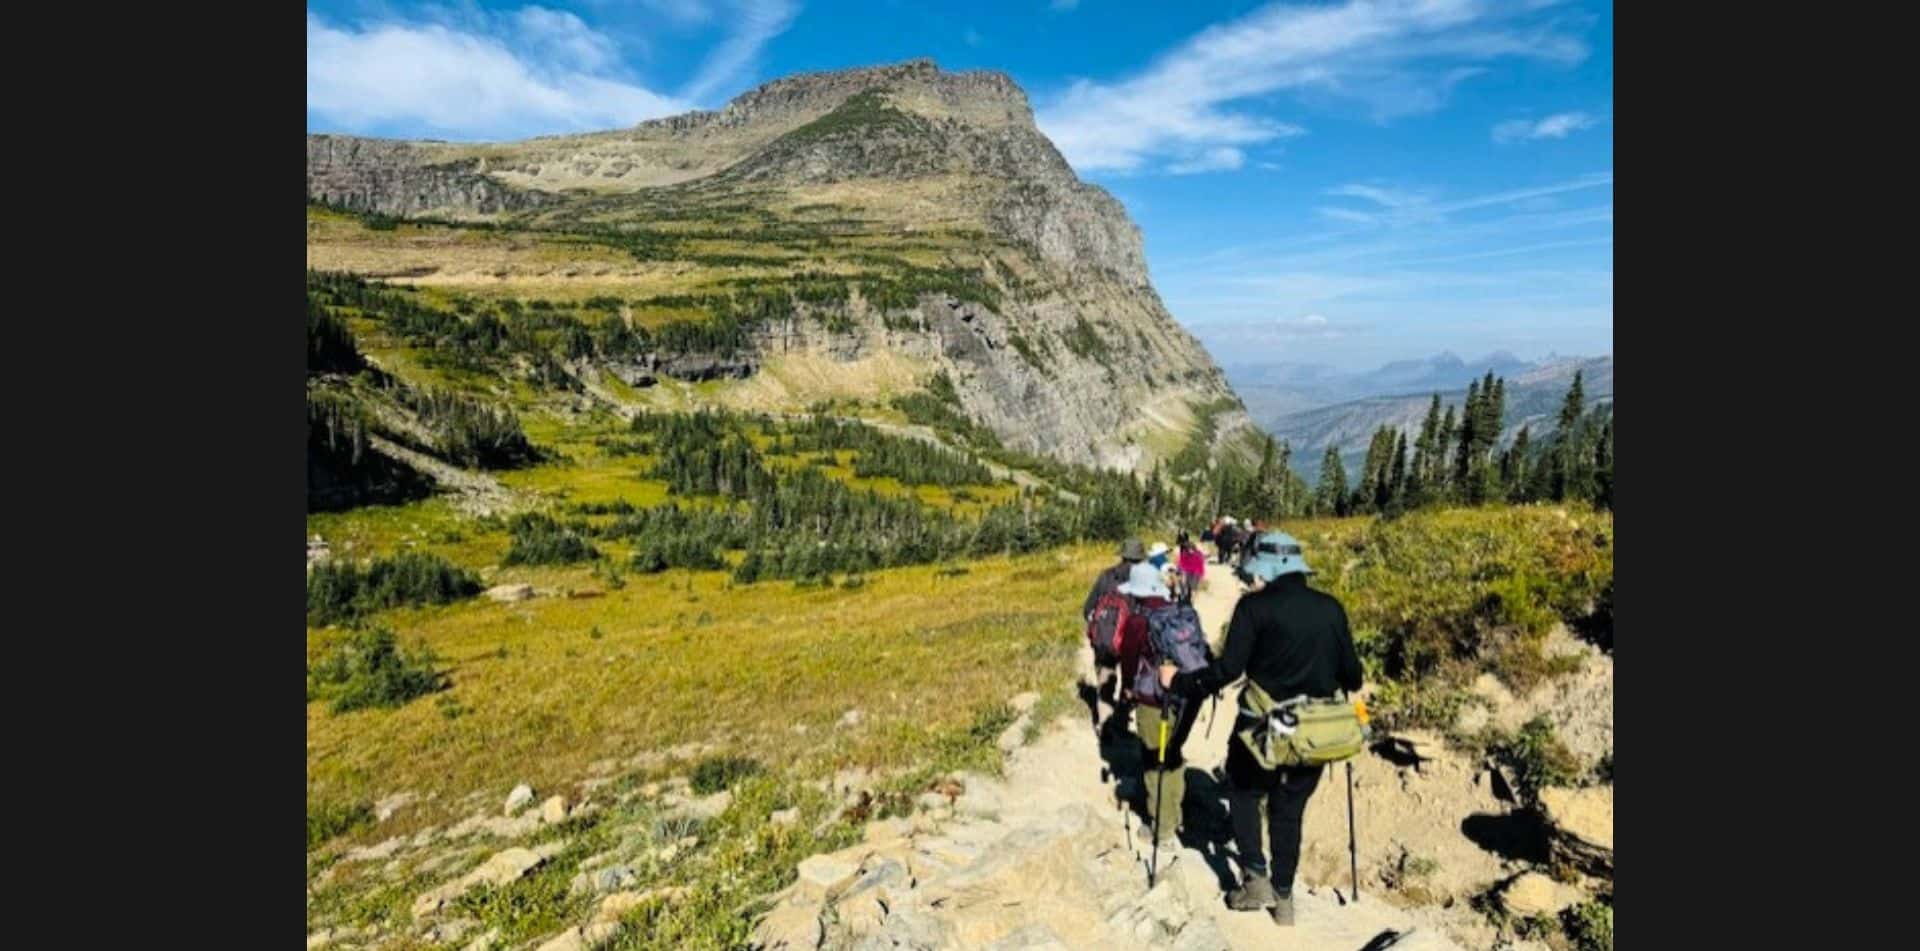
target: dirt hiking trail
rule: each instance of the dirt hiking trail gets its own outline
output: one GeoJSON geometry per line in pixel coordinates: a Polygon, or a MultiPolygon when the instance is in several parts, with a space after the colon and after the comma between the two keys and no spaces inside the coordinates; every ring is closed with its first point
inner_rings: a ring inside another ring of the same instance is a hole
{"type": "MultiPolygon", "coordinates": [[[[1360,900],[1354,903],[1349,879],[1345,767],[1330,768],[1309,803],[1295,893],[1296,925],[1282,929],[1265,913],[1227,910],[1222,893],[1237,881],[1225,791],[1213,769],[1224,761],[1233,713],[1229,689],[1215,711],[1203,710],[1186,746],[1187,784],[1183,841],[1160,847],[1158,883],[1147,889],[1148,844],[1138,836],[1138,812],[1123,807],[1115,792],[1137,799],[1140,751],[1123,737],[1100,744],[1085,708],[1045,726],[1029,745],[1014,747],[1026,717],[1002,741],[1011,750],[1004,779],[962,773],[963,792],[946,800],[929,792],[915,817],[872,823],[864,844],[801,862],[800,876],[757,927],[755,940],[765,948],[1212,949],[1395,949],[1414,951],[1492,946],[1494,934],[1438,881],[1413,901],[1382,886],[1383,871],[1404,866],[1409,850],[1473,884],[1501,877],[1505,860],[1463,833],[1459,813],[1483,808],[1491,821],[1507,812],[1485,777],[1471,777],[1466,766],[1435,761],[1425,773],[1370,752],[1356,758],[1354,772],[1360,847],[1360,900]]],[[[1211,637],[1218,640],[1241,592],[1225,567],[1209,565],[1209,583],[1194,603],[1211,637]]]]}

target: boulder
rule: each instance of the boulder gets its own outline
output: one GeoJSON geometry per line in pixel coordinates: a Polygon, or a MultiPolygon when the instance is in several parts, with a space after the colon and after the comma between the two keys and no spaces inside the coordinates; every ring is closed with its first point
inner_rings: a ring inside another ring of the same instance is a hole
{"type": "Polygon", "coordinates": [[[777,826],[790,826],[796,824],[800,817],[801,810],[796,806],[785,809],[773,811],[769,817],[770,823],[777,826]]]}
{"type": "Polygon", "coordinates": [[[783,902],[775,907],[755,928],[752,946],[767,951],[810,951],[819,947],[824,937],[824,929],[820,920],[820,909],[817,904],[802,902],[783,902]]]}
{"type": "Polygon", "coordinates": [[[811,856],[799,863],[797,886],[801,894],[819,901],[837,896],[838,891],[854,881],[859,876],[859,866],[855,858],[845,852],[811,856]]]}
{"type": "Polygon", "coordinates": [[[1580,901],[1584,895],[1579,889],[1562,884],[1539,872],[1528,872],[1513,879],[1500,891],[1500,900],[1503,907],[1509,914],[1525,917],[1557,915],[1561,910],[1580,901]]]}
{"type": "Polygon", "coordinates": [[[534,799],[534,792],[529,785],[522,783],[513,788],[505,802],[504,814],[509,817],[515,816],[520,810],[533,803],[534,799]]]}
{"type": "Polygon", "coordinates": [[[867,844],[880,845],[893,842],[910,836],[914,828],[908,819],[894,818],[871,823],[864,829],[864,837],[867,844]]]}
{"type": "Polygon", "coordinates": [[[545,857],[530,848],[514,847],[495,854],[478,867],[461,878],[424,893],[415,900],[412,911],[415,918],[423,918],[436,912],[471,889],[483,884],[503,886],[516,881],[545,861],[545,857]]]}
{"type": "Polygon", "coordinates": [[[397,811],[411,803],[417,798],[415,794],[406,790],[383,798],[375,804],[375,814],[378,821],[384,822],[391,818],[397,811]]]}
{"type": "Polygon", "coordinates": [[[523,583],[494,586],[486,590],[485,595],[490,599],[497,602],[508,603],[519,602],[532,599],[535,595],[532,585],[523,583]]]}
{"type": "Polygon", "coordinates": [[[1577,788],[1548,788],[1540,792],[1540,811],[1552,831],[1550,849],[1555,858],[1596,876],[1611,878],[1614,861],[1613,786],[1577,788]]]}
{"type": "Polygon", "coordinates": [[[404,837],[393,837],[373,846],[358,848],[349,851],[342,856],[341,861],[348,862],[382,860],[392,857],[408,840],[404,837]]]}
{"type": "Polygon", "coordinates": [[[565,821],[568,815],[565,797],[556,794],[545,801],[542,805],[540,814],[543,822],[550,824],[555,824],[565,821]]]}
{"type": "Polygon", "coordinates": [[[1003,754],[1010,755],[1024,743],[1025,733],[1031,721],[1029,714],[1023,713],[1001,733],[997,741],[998,747],[1003,754]]]}

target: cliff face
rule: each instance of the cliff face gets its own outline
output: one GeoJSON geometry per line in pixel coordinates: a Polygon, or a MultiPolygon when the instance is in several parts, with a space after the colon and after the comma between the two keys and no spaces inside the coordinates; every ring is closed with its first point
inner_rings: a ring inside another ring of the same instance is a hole
{"type": "MultiPolygon", "coordinates": [[[[858,238],[886,239],[910,248],[884,259],[919,274],[960,274],[987,292],[960,296],[919,288],[911,302],[872,303],[861,296],[808,309],[831,312],[832,334],[819,327],[763,329],[755,338],[761,360],[800,345],[844,358],[877,348],[895,349],[951,373],[963,406],[1009,445],[1078,462],[1137,469],[1169,454],[1200,407],[1217,412],[1215,427],[1225,436],[1251,427],[1220,371],[1196,341],[1170,317],[1149,283],[1140,234],[1117,199],[1082,181],[1036,127],[1026,95],[1003,73],[948,73],[924,61],[784,78],[743,94],[722,109],[645,122],[629,129],[488,145],[395,142],[336,136],[308,136],[308,198],[356,210],[402,215],[509,220],[531,228],[663,229],[698,221],[741,242],[799,227],[808,209],[833,209],[832,228],[814,242],[764,238],[787,253],[793,277],[828,270],[851,275],[884,256],[850,249],[858,238]]],[[[753,280],[777,286],[782,278],[759,273],[753,280]]]]}

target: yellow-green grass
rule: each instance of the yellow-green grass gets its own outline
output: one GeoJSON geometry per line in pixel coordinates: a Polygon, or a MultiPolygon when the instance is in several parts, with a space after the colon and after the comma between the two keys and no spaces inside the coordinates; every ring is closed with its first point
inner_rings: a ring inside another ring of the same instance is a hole
{"type": "MultiPolygon", "coordinates": [[[[887,275],[892,269],[856,255],[880,254],[923,268],[954,267],[958,252],[968,268],[978,266],[978,238],[935,231],[906,235],[887,232],[832,235],[826,246],[758,238],[752,228],[741,229],[718,219],[704,222],[622,220],[620,224],[667,232],[697,231],[701,236],[682,239],[672,260],[644,260],[592,237],[560,231],[493,231],[425,223],[400,223],[388,230],[370,229],[353,217],[324,209],[308,207],[307,266],[314,269],[348,271],[441,293],[454,292],[483,299],[538,298],[575,303],[607,294],[630,302],[655,296],[731,292],[733,280],[752,279],[774,285],[790,279],[795,268],[850,278],[887,275]],[[711,236],[725,230],[730,237],[711,236]]],[[[695,309],[648,307],[635,309],[634,319],[646,326],[705,316],[695,309]]],[[[1019,255],[999,254],[1004,260],[1017,260],[1019,255]]]]}
{"type": "Polygon", "coordinates": [[[318,534],[328,542],[334,557],[364,559],[412,550],[430,551],[470,569],[496,564],[505,554],[510,540],[502,530],[490,529],[457,511],[446,497],[438,496],[401,505],[365,506],[344,512],[308,514],[305,527],[309,536],[318,534]]]}
{"type": "MultiPolygon", "coordinates": [[[[1085,546],[1054,553],[968,562],[962,574],[935,565],[872,572],[860,588],[805,588],[783,581],[736,587],[724,571],[628,575],[624,587],[608,591],[584,567],[522,572],[546,584],[604,591],[591,598],[545,597],[513,605],[485,602],[388,612],[377,620],[437,651],[453,681],[451,689],[400,708],[335,714],[320,702],[309,703],[307,717],[308,799],[361,802],[402,790],[437,794],[409,823],[444,819],[467,792],[503,793],[518,781],[553,789],[582,778],[590,763],[703,740],[774,767],[811,772],[847,765],[914,767],[931,735],[963,726],[1023,689],[1063,690],[1080,633],[1076,608],[1093,574],[1111,558],[1109,546],[1085,546]],[[861,725],[847,730],[834,725],[850,708],[862,711],[861,725]]],[[[308,630],[310,654],[320,652],[338,631],[308,630]]]]}

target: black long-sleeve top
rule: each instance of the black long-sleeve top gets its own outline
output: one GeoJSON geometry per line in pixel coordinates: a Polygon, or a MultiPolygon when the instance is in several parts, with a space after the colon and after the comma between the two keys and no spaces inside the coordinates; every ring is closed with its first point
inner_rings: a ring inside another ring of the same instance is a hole
{"type": "Polygon", "coordinates": [[[1219,658],[1203,670],[1175,675],[1170,691],[1189,698],[1206,697],[1238,679],[1243,673],[1277,701],[1304,694],[1315,697],[1330,697],[1340,688],[1352,693],[1361,687],[1362,669],[1354,647],[1345,610],[1335,597],[1307,586],[1303,575],[1289,574],[1239,599],[1219,658]]]}

